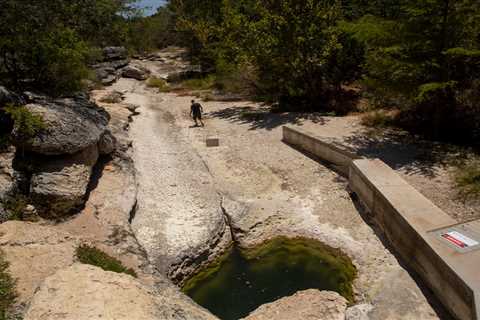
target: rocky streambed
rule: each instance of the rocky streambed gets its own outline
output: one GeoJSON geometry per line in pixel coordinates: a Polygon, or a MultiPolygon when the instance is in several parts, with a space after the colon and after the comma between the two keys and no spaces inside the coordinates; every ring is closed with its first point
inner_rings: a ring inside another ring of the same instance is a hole
{"type": "MultiPolygon", "coordinates": [[[[143,80],[150,75],[171,81],[184,77],[190,72],[183,49],[172,48],[129,63],[130,68],[120,70],[101,62],[99,74],[111,87],[93,91],[91,99],[49,101],[44,104],[53,110],[62,110],[74,101],[83,101],[85,113],[71,113],[68,128],[82,135],[65,144],[69,154],[45,154],[48,159],[70,159],[67,164],[45,172],[60,179],[34,179],[37,170],[26,174],[30,187],[39,182],[51,181],[49,190],[56,190],[67,180],[72,190],[81,189],[81,200],[55,205],[37,205],[42,219],[35,222],[7,222],[0,225],[0,246],[10,264],[10,272],[17,281],[19,313],[26,313],[26,319],[88,319],[99,316],[106,319],[216,319],[212,311],[228,320],[245,316],[257,307],[246,319],[438,319],[438,314],[429,303],[428,297],[366,222],[345,189],[345,181],[327,168],[281,143],[278,126],[273,125],[275,119],[257,123],[248,122],[242,113],[261,110],[260,106],[247,102],[220,102],[202,103],[207,111],[206,128],[193,128],[188,117],[190,98],[161,92],[146,86],[143,80]],[[137,278],[79,264],[75,251],[78,246],[85,243],[99,248],[136,271],[137,278]],[[228,316],[214,310],[209,303],[216,297],[247,300],[247,307],[228,316]],[[82,171],[88,182],[87,186],[73,181],[70,168],[82,171]],[[204,140],[210,136],[220,137],[221,147],[207,148],[204,140]],[[96,159],[82,162],[70,160],[89,148],[96,149],[85,154],[96,159]],[[93,116],[92,128],[77,126],[93,116]],[[180,287],[197,301],[210,309],[211,313],[180,291],[180,287]],[[83,144],[81,148],[70,147],[72,143],[83,144]],[[259,296],[248,302],[252,292],[259,296]],[[268,293],[268,286],[280,285],[268,293]]],[[[14,182],[17,171],[9,165],[11,157],[4,154],[0,158],[0,179],[14,182]]],[[[108,48],[111,58],[124,68],[123,55],[108,48]]],[[[64,125],[52,125],[63,136],[64,125]]],[[[39,103],[31,96],[33,111],[39,103]]],[[[71,194],[57,199],[74,199],[71,194]]]]}
{"type": "MultiPolygon", "coordinates": [[[[133,232],[146,253],[152,266],[181,287],[203,274],[210,274],[234,244],[243,250],[257,248],[278,236],[290,239],[307,239],[337,250],[339,256],[347,256],[357,270],[349,306],[336,292],[338,306],[345,305],[332,319],[343,319],[347,314],[349,319],[439,319],[438,306],[432,307],[429,293],[422,290],[366,221],[366,217],[347,192],[345,181],[334,172],[281,143],[280,126],[275,122],[286,123],[271,116],[250,118],[242,116],[249,112],[261,113],[262,107],[248,102],[201,102],[207,111],[205,128],[194,128],[188,115],[191,97],[159,92],[133,80],[122,79],[112,88],[125,94],[125,102],[139,105],[139,114],[132,123],[130,132],[133,142],[133,155],[139,187],[137,212],[132,222],[133,232]],[[220,138],[220,148],[207,148],[204,140],[210,136],[220,138]]],[[[181,62],[181,57],[171,57],[136,61],[157,78],[163,78],[181,62]]],[[[321,290],[305,295],[299,294],[295,300],[313,296],[324,297],[321,290]]],[[[290,319],[297,319],[293,310],[290,319]]],[[[282,310],[280,301],[280,306],[269,306],[282,310]]]]}

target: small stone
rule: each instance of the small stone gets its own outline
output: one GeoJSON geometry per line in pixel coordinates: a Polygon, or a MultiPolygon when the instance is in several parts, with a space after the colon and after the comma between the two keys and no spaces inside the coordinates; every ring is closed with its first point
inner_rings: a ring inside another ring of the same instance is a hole
{"type": "Polygon", "coordinates": [[[130,65],[126,67],[125,67],[122,72],[122,76],[125,78],[132,78],[141,81],[145,80],[149,77],[150,73],[151,72],[147,69],[141,66],[137,65],[130,65]]]}
{"type": "Polygon", "coordinates": [[[220,145],[219,140],[219,139],[214,137],[210,137],[206,139],[206,146],[209,147],[218,147],[220,145]]]}

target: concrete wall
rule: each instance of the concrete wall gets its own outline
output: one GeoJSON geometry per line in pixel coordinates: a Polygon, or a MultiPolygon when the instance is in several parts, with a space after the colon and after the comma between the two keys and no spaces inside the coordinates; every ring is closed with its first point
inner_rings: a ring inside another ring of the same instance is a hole
{"type": "Polygon", "coordinates": [[[332,139],[314,137],[312,134],[288,127],[284,126],[283,129],[283,141],[290,145],[307,152],[335,166],[343,175],[348,176],[349,172],[349,168],[353,159],[358,159],[359,157],[347,147],[337,144],[332,139]]]}
{"type": "Polygon", "coordinates": [[[350,171],[349,186],[369,209],[373,219],[385,236],[405,262],[422,277],[445,307],[458,319],[480,319],[475,304],[475,291],[480,279],[480,258],[479,251],[463,254],[459,253],[452,248],[442,243],[430,231],[453,225],[455,221],[401,178],[395,171],[378,159],[373,160],[364,159],[353,161],[350,171]]]}
{"type": "Polygon", "coordinates": [[[480,250],[462,253],[445,244],[436,236],[434,231],[455,225],[456,221],[450,217],[411,186],[392,169],[380,160],[361,159],[346,148],[296,129],[284,127],[283,138],[285,142],[310,153],[341,168],[342,173],[348,172],[350,187],[369,210],[373,220],[401,257],[426,283],[452,315],[461,320],[480,320],[480,250]]]}

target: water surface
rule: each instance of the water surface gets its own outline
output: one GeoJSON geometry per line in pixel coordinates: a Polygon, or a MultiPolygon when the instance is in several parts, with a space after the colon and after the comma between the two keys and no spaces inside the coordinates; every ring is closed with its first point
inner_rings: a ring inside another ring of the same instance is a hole
{"type": "Polygon", "coordinates": [[[187,282],[183,289],[192,299],[223,320],[236,320],[246,316],[262,304],[272,302],[282,297],[289,296],[298,291],[312,288],[335,291],[339,293],[349,300],[353,300],[352,282],[356,273],[355,268],[349,259],[342,253],[313,240],[277,238],[255,249],[244,252],[234,248],[219,261],[202,271],[187,282]]]}

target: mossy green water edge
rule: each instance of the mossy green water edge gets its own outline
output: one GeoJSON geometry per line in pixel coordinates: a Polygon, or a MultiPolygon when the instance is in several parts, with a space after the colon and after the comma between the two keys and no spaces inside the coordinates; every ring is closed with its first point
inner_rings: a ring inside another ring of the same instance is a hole
{"type": "Polygon", "coordinates": [[[244,317],[259,306],[293,294],[298,291],[314,288],[314,289],[336,291],[347,299],[352,304],[354,300],[354,296],[352,284],[356,276],[356,269],[349,257],[340,251],[315,240],[303,238],[293,238],[279,237],[268,241],[254,248],[246,249],[241,249],[234,247],[213,263],[186,281],[182,290],[196,302],[209,310],[223,320],[234,320],[244,317]]]}

